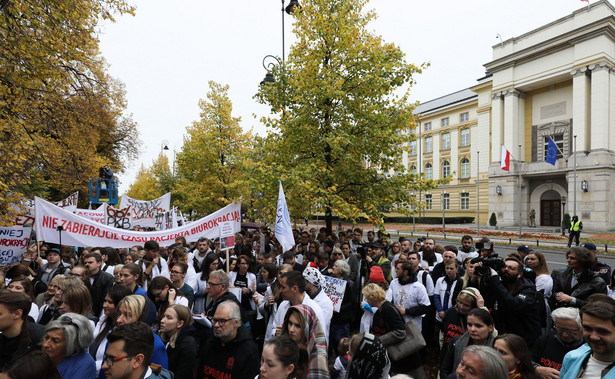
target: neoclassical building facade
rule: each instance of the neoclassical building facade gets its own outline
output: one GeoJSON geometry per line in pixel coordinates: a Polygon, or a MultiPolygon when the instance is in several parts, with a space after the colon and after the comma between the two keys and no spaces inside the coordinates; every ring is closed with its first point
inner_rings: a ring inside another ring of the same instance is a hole
{"type": "Polygon", "coordinates": [[[541,27],[493,46],[493,60],[485,64],[486,75],[471,87],[421,104],[415,111],[419,118],[415,140],[410,144],[411,152],[403,158],[409,168],[430,178],[452,177],[450,183],[442,188],[419,194],[426,207],[424,215],[441,215],[443,206],[447,215],[479,216],[481,224],[487,224],[489,215],[495,213],[500,226],[529,225],[529,210],[535,210],[537,226],[560,227],[563,213],[577,214],[584,223],[586,230],[615,230],[615,196],[611,196],[611,188],[615,188],[615,8],[607,0],[601,0],[541,27]],[[555,167],[545,162],[549,136],[558,146],[558,157],[555,167]],[[511,153],[510,172],[500,169],[502,145],[511,153]]]}

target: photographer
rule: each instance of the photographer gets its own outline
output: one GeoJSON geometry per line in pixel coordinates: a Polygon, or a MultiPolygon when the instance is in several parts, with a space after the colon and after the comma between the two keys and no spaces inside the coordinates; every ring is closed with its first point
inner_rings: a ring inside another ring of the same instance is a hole
{"type": "Polygon", "coordinates": [[[486,282],[491,293],[495,298],[497,302],[496,308],[494,312],[494,316],[496,323],[496,328],[501,332],[516,334],[524,338],[528,346],[532,346],[535,341],[540,335],[540,325],[538,309],[536,301],[536,289],[534,283],[523,276],[523,265],[517,258],[509,257],[504,261],[505,267],[499,276],[494,269],[490,268],[486,282]]]}

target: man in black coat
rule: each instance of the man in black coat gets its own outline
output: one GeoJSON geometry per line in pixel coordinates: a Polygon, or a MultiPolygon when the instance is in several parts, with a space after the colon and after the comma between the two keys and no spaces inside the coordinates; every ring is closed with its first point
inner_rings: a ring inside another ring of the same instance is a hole
{"type": "Polygon", "coordinates": [[[84,256],[84,263],[90,273],[90,278],[84,283],[89,290],[92,298],[92,310],[95,317],[100,317],[105,296],[114,283],[114,276],[101,270],[102,264],[102,256],[97,253],[89,253],[84,256]]]}
{"type": "Polygon", "coordinates": [[[537,302],[536,301],[536,289],[533,282],[523,277],[523,265],[518,259],[510,257],[505,260],[505,266],[501,280],[494,270],[490,270],[492,275],[488,280],[489,285],[497,300],[497,308],[494,319],[497,328],[499,332],[511,333],[516,334],[524,338],[530,348],[540,335],[540,321],[537,302]]]}

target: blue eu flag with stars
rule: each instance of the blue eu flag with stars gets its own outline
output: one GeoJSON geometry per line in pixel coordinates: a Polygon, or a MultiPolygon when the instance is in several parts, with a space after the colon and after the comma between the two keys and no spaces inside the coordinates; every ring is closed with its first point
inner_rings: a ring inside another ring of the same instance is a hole
{"type": "Polygon", "coordinates": [[[557,147],[555,143],[552,139],[553,138],[549,137],[548,144],[547,154],[546,158],[546,162],[554,166],[556,162],[557,158],[557,147]]]}

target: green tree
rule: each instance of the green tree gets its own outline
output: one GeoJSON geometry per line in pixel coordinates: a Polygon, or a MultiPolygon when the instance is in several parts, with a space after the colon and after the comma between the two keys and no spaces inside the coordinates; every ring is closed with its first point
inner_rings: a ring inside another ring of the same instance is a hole
{"type": "Polygon", "coordinates": [[[400,48],[367,31],[367,24],[377,15],[372,11],[363,11],[367,0],[309,0],[301,3],[304,7],[294,13],[296,20],[294,32],[298,41],[292,48],[287,62],[273,70],[276,81],[262,86],[256,96],[259,102],[270,105],[273,115],[263,120],[270,130],[253,161],[255,191],[264,195],[257,200],[257,208],[263,209],[265,218],[272,219],[276,203],[278,178],[283,183],[292,216],[301,217],[324,212],[328,230],[332,227],[333,214],[354,220],[363,216],[378,226],[382,224],[382,210],[394,204],[409,211],[412,202],[411,189],[426,189],[438,184],[412,175],[402,164],[402,154],[412,138],[411,129],[415,124],[412,105],[407,98],[415,75],[425,67],[407,63],[400,48]]]}
{"type": "Polygon", "coordinates": [[[131,186],[126,194],[132,198],[142,200],[153,200],[169,192],[172,192],[175,186],[175,181],[171,170],[169,166],[169,160],[166,155],[161,153],[152,163],[150,167],[146,167],[142,165],[137,174],[135,182],[131,186]]]}
{"type": "Polygon", "coordinates": [[[97,25],[101,19],[113,20],[113,14],[133,13],[134,9],[123,0],[24,0],[20,1],[2,1],[0,5],[0,129],[0,152],[3,158],[0,162],[0,223],[11,223],[14,216],[12,207],[6,206],[23,196],[42,195],[56,200],[76,190],[87,193],[88,178],[97,176],[100,165],[108,164],[116,171],[121,171],[127,161],[136,157],[138,150],[138,136],[134,122],[122,113],[125,107],[124,90],[121,84],[106,74],[105,63],[98,50],[97,25]]]}
{"type": "Polygon", "coordinates": [[[206,99],[199,100],[200,118],[187,128],[187,134],[184,138],[184,144],[181,151],[177,156],[177,171],[178,175],[177,198],[181,203],[181,208],[187,213],[199,215],[206,215],[232,202],[244,201],[249,198],[250,192],[246,180],[246,174],[244,170],[244,162],[251,147],[251,133],[244,133],[240,125],[240,118],[232,116],[232,103],[228,95],[229,86],[220,84],[210,81],[206,99]]]}

